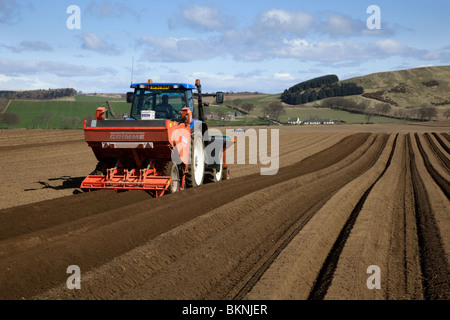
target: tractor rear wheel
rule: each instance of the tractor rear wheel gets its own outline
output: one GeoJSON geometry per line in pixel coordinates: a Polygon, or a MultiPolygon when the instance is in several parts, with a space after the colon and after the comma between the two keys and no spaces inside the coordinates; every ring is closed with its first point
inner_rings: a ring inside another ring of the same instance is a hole
{"type": "Polygon", "coordinates": [[[223,168],[222,173],[222,180],[226,180],[230,179],[230,175],[231,171],[230,168],[226,167],[228,168],[223,168]]]}
{"type": "Polygon", "coordinates": [[[170,184],[166,191],[167,194],[171,194],[176,192],[179,191],[180,187],[180,175],[178,166],[172,161],[165,163],[164,171],[164,175],[166,176],[170,176],[172,179],[170,184]]]}
{"type": "Polygon", "coordinates": [[[202,135],[198,132],[191,137],[190,155],[190,159],[189,167],[188,171],[186,175],[186,183],[187,187],[194,187],[202,185],[204,180],[205,166],[205,153],[202,135]]]}
{"type": "Polygon", "coordinates": [[[223,172],[224,168],[223,167],[223,157],[222,159],[221,157],[220,162],[216,168],[212,169],[213,170],[209,173],[205,175],[205,182],[218,182],[222,180],[224,175],[223,172]]]}

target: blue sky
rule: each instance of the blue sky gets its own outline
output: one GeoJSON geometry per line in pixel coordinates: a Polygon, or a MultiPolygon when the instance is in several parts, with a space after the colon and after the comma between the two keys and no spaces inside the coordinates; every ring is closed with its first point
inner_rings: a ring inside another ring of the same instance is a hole
{"type": "Polygon", "coordinates": [[[359,0],[345,1],[266,0],[254,1],[238,0],[216,1],[196,0],[148,1],[42,0],[38,1],[0,0],[0,90],[17,90],[73,87],[84,92],[124,93],[128,91],[131,81],[140,82],[149,79],[162,82],[194,82],[197,78],[201,79],[204,92],[225,91],[257,91],[267,93],[278,93],[299,82],[327,74],[335,74],[342,79],[379,72],[426,66],[450,65],[450,1],[445,0],[416,1],[359,0]],[[367,23],[375,12],[366,12],[371,4],[379,7],[380,29],[370,29],[367,23]],[[67,20],[74,22],[73,11],[66,12],[71,4],[80,7],[80,28],[68,29],[67,20]],[[132,60],[134,64],[133,78],[131,72],[132,60]]]}

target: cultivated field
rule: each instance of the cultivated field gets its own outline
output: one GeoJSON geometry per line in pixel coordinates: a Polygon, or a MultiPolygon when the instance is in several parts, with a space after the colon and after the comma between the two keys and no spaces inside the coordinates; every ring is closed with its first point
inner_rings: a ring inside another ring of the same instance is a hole
{"type": "Polygon", "coordinates": [[[2,164],[0,193],[0,299],[326,299],[450,299],[450,186],[450,122],[437,124],[312,127],[270,127],[280,130],[280,169],[276,175],[263,176],[258,172],[263,165],[232,165],[232,176],[230,180],[191,189],[158,198],[152,198],[140,191],[120,193],[105,190],[88,193],[79,192],[80,181],[96,166],[96,160],[85,142],[82,131],[34,130],[0,130],[0,160],[2,164]],[[81,290],[67,289],[67,267],[78,265],[81,271],[81,290]],[[371,280],[374,265],[378,268],[380,289],[369,289],[371,280]]]}

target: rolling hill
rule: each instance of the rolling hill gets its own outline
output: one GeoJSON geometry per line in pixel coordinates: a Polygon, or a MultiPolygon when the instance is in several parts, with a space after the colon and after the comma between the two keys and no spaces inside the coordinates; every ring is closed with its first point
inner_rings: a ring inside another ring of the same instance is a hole
{"type": "Polygon", "coordinates": [[[450,108],[450,66],[439,66],[437,67],[426,67],[395,71],[376,73],[364,76],[348,79],[344,81],[352,82],[363,87],[365,92],[361,97],[379,101],[378,99],[391,104],[392,106],[404,108],[411,107],[419,107],[423,104],[427,104],[442,108],[450,108]]]}
{"type": "MultiPolygon", "coordinates": [[[[435,120],[442,120],[446,118],[444,112],[450,108],[450,66],[439,66],[437,67],[426,67],[403,70],[376,73],[344,80],[339,82],[351,82],[364,88],[364,93],[360,95],[347,96],[344,99],[359,103],[363,102],[368,104],[368,108],[372,108],[381,103],[389,103],[392,108],[389,113],[382,117],[372,117],[371,122],[392,122],[398,118],[407,118],[411,111],[424,105],[435,107],[439,111],[435,120]],[[386,115],[393,117],[389,119],[386,115]]],[[[281,117],[281,121],[286,122],[289,117],[298,117],[303,120],[312,117],[320,117],[341,119],[347,123],[358,123],[365,122],[364,115],[358,115],[343,111],[336,110],[323,107],[328,98],[317,101],[294,106],[285,104],[287,113],[281,117]]],[[[249,102],[254,103],[256,107],[254,113],[261,116],[261,107],[273,101],[279,101],[281,93],[258,98],[248,99],[238,99],[238,104],[249,102]]]]}

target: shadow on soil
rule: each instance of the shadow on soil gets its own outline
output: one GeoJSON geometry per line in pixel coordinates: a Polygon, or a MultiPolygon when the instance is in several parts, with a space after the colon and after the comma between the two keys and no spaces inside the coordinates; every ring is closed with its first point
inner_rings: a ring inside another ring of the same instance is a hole
{"type": "Polygon", "coordinates": [[[23,189],[25,190],[23,191],[33,191],[43,189],[63,190],[68,189],[75,189],[72,194],[84,193],[76,188],[80,188],[82,181],[86,178],[84,177],[77,177],[63,176],[59,178],[52,178],[48,179],[48,182],[44,181],[40,181],[36,182],[43,186],[44,187],[38,188],[23,189]],[[49,184],[54,181],[60,181],[63,183],[59,184],[49,184]]]}

